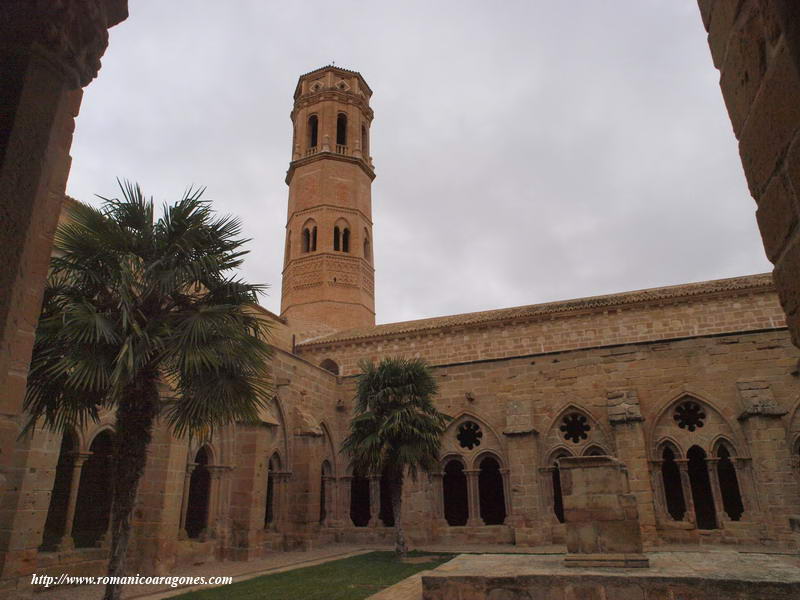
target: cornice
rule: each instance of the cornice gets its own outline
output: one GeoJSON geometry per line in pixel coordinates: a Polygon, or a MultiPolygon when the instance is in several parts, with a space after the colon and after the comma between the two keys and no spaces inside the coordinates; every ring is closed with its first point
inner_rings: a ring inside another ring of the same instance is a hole
{"type": "Polygon", "coordinates": [[[375,178],[375,173],[367,164],[363,159],[347,156],[328,151],[322,151],[310,156],[301,158],[291,162],[285,180],[287,185],[291,185],[291,180],[296,169],[313,163],[320,160],[332,160],[354,164],[360,167],[372,182],[375,178]]]}
{"type": "Polygon", "coordinates": [[[482,326],[503,323],[518,323],[532,320],[589,314],[652,304],[674,304],[693,298],[725,297],[742,293],[759,293],[776,291],[770,273],[655,288],[554,302],[417,320],[342,331],[298,344],[299,348],[312,348],[345,343],[360,342],[462,327],[482,326]]]}
{"type": "Polygon", "coordinates": [[[297,112],[302,109],[327,101],[337,101],[344,104],[348,104],[357,105],[367,117],[370,122],[374,119],[374,112],[370,107],[365,99],[350,92],[345,92],[334,89],[325,89],[318,92],[302,96],[295,101],[292,112],[290,114],[290,118],[294,120],[297,112]]]}
{"type": "Polygon", "coordinates": [[[312,214],[321,210],[324,211],[330,210],[330,211],[347,213],[348,214],[360,216],[369,226],[373,225],[371,219],[366,216],[361,210],[356,208],[339,206],[327,203],[321,203],[305,209],[291,212],[288,216],[286,226],[288,227],[292,220],[297,217],[301,217],[308,214],[312,214]]]}

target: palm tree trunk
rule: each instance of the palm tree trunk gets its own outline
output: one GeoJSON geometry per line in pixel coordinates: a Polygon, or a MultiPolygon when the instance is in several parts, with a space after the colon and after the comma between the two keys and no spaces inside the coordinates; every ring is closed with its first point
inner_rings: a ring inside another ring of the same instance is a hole
{"type": "MultiPolygon", "coordinates": [[[[112,495],[111,530],[112,534],[111,551],[108,568],[108,576],[117,577],[124,575],[126,563],[126,554],[130,537],[132,513],[140,480],[145,468],[148,446],[151,440],[153,424],[159,408],[159,398],[156,378],[152,374],[125,388],[122,399],[117,406],[114,469],[112,485],[112,495]]],[[[120,584],[108,583],[103,600],[119,600],[122,589],[120,584]]]]}
{"type": "Polygon", "coordinates": [[[395,537],[395,554],[401,558],[405,558],[408,550],[405,539],[401,518],[403,478],[403,472],[402,471],[390,477],[392,506],[394,519],[395,537]]]}

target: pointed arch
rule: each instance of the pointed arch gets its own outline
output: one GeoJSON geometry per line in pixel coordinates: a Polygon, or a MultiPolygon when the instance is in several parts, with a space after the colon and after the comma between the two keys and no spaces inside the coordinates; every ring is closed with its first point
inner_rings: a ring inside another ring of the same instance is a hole
{"type": "Polygon", "coordinates": [[[326,454],[325,459],[329,461],[332,471],[329,475],[336,477],[338,473],[336,457],[337,455],[336,449],[330,429],[325,420],[321,420],[319,426],[323,434],[324,439],[327,441],[326,448],[326,454]]]}
{"type": "Polygon", "coordinates": [[[654,456],[656,457],[656,460],[662,455],[665,448],[670,448],[675,455],[676,458],[681,459],[685,457],[685,453],[680,443],[671,436],[665,436],[660,439],[657,442],[654,446],[655,450],[654,456]]]}
{"type": "MultiPolygon", "coordinates": [[[[442,437],[441,455],[449,453],[466,456],[474,456],[485,451],[494,451],[504,464],[506,452],[504,440],[489,423],[472,411],[464,410],[456,415],[450,422],[442,437]],[[461,428],[466,422],[471,422],[478,426],[477,430],[471,427],[461,428]],[[464,441],[471,441],[475,442],[470,449],[464,441]]],[[[465,464],[465,468],[469,468],[472,463],[471,459],[465,464]]]]}
{"type": "MultiPolygon", "coordinates": [[[[660,441],[669,437],[678,447],[687,452],[691,445],[700,445],[707,453],[711,453],[713,441],[721,435],[727,438],[738,449],[740,458],[749,458],[749,449],[744,435],[738,423],[731,420],[718,403],[704,394],[685,388],[670,393],[646,429],[646,439],[660,441]],[[677,426],[674,418],[676,409],[685,402],[694,402],[706,410],[702,427],[696,427],[693,431],[677,426]]],[[[658,456],[655,452],[655,444],[650,444],[651,459],[658,460],[658,456]]]]}
{"type": "Polygon", "coordinates": [[[605,450],[608,454],[613,456],[615,452],[614,439],[610,432],[594,414],[584,407],[573,402],[569,402],[562,406],[551,420],[544,434],[540,439],[541,456],[552,454],[554,448],[559,447],[569,448],[570,455],[582,455],[589,446],[596,446],[605,450]]]}
{"type": "Polygon", "coordinates": [[[582,453],[582,456],[606,456],[610,454],[598,444],[591,444],[585,448],[582,453]]]}

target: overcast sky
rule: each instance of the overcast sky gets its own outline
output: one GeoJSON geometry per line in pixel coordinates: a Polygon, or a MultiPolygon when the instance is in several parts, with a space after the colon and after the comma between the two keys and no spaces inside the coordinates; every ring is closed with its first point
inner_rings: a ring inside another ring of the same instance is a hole
{"type": "Polygon", "coordinates": [[[288,190],[283,179],[290,159],[292,94],[299,75],[329,63],[361,72],[373,90],[371,144],[377,176],[372,188],[377,322],[388,322],[558,300],[768,271],[748,191],[695,0],[402,1],[133,0],[128,20],[113,29],[99,78],[86,89],[74,139],[68,194],[92,203],[94,194],[117,195],[115,176],[136,180],[159,202],[176,200],[189,184],[204,185],[217,210],[241,216],[251,252],[243,270],[247,279],[272,286],[262,305],[278,313],[288,190]]]}

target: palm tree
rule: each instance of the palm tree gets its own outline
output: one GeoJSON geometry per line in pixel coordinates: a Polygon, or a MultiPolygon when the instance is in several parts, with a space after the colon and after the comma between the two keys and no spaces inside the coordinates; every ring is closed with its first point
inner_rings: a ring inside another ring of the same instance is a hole
{"type": "MultiPolygon", "coordinates": [[[[99,409],[117,410],[112,493],[110,576],[123,574],[131,524],[131,515],[155,419],[163,420],[176,436],[208,436],[215,426],[255,419],[270,390],[265,368],[270,354],[265,324],[251,310],[264,286],[247,284],[230,273],[242,263],[243,254],[239,220],[215,216],[208,202],[201,199],[204,189],[189,189],[176,204],[163,206],[163,214],[156,220],[152,199],[145,199],[138,185],[118,181],[124,199],[105,199],[100,210],[77,202],[68,209],[69,220],[58,228],[32,359],[25,404],[30,416],[28,431],[41,419],[51,430],[62,431],[98,420],[99,409]],[[173,390],[168,399],[158,392],[165,386],[173,390]]],[[[119,599],[120,585],[108,585],[104,598],[119,599]]]]}
{"type": "Polygon", "coordinates": [[[395,552],[402,557],[406,556],[407,548],[401,518],[402,489],[406,472],[415,480],[419,470],[428,473],[437,468],[441,436],[450,417],[438,411],[432,401],[437,391],[437,384],[426,363],[419,359],[384,358],[378,365],[365,361],[360,364],[361,372],[357,377],[357,389],[355,413],[350,425],[350,432],[343,442],[342,451],[349,454],[354,472],[365,474],[384,475],[389,483],[395,527],[395,552]]]}

